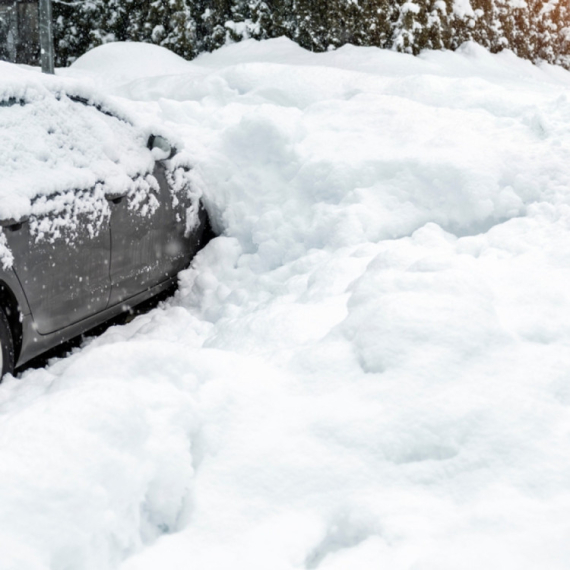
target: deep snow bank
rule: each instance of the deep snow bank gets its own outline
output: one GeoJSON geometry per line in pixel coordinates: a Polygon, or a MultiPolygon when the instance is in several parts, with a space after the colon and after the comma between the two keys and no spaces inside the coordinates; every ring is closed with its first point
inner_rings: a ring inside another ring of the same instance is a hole
{"type": "Polygon", "coordinates": [[[135,64],[127,79],[119,62],[124,46],[105,46],[109,64],[68,70],[87,81],[104,83],[116,97],[132,99],[132,112],[176,130],[193,156],[193,183],[204,195],[221,236],[212,242],[181,277],[181,289],[173,301],[124,327],[115,327],[67,359],[7,381],[0,391],[0,493],[1,567],[24,569],[106,569],[138,570],[192,566],[205,569],[314,569],[378,568],[426,570],[567,568],[570,562],[567,539],[570,502],[569,415],[570,273],[570,73],[548,66],[537,68],[507,53],[492,55],[472,44],[455,53],[426,53],[419,58],[373,49],[347,47],[325,54],[311,54],[284,40],[230,46],[160,75],[160,52],[155,52],[148,72],[135,64]]]}

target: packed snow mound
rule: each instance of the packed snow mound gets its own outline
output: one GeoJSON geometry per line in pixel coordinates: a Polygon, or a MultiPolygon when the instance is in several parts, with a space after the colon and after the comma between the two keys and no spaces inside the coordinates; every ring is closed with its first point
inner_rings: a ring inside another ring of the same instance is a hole
{"type": "Polygon", "coordinates": [[[170,302],[122,327],[116,327],[52,366],[7,379],[0,389],[0,570],[154,570],[193,566],[206,570],[332,570],[389,568],[393,570],[567,570],[570,565],[569,365],[570,361],[570,73],[551,66],[533,66],[507,53],[493,55],[470,43],[457,52],[425,52],[419,57],[351,46],[323,54],[307,53],[284,39],[229,46],[188,63],[188,73],[127,79],[72,68],[67,74],[107,86],[116,99],[130,97],[129,112],[179,133],[193,159],[192,184],[203,196],[220,237],[213,240],[180,277],[180,292],[170,302]]]}
{"type": "Polygon", "coordinates": [[[70,67],[75,71],[80,71],[96,73],[122,81],[134,80],[140,77],[146,77],[162,75],[172,75],[188,73],[188,62],[165,48],[147,43],[125,42],[111,42],[92,49],[77,59],[70,67]]]}

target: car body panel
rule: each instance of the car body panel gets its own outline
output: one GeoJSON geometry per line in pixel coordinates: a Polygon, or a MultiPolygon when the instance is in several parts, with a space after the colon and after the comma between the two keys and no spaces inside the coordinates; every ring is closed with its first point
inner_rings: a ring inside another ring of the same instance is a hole
{"type": "MultiPolygon", "coordinates": [[[[164,232],[168,231],[168,217],[160,186],[154,178],[155,184],[143,198],[135,194],[125,196],[111,203],[111,222],[112,252],[110,272],[112,289],[109,304],[113,305],[131,297],[154,283],[162,281],[171,275],[163,276],[162,261],[164,232]]],[[[159,168],[158,162],[155,171],[159,168]]]]}
{"type": "MultiPolygon", "coordinates": [[[[175,275],[135,294],[128,299],[122,300],[98,313],[55,332],[45,335],[39,333],[32,313],[28,312],[22,315],[23,342],[16,366],[20,366],[31,359],[56,346],[86,332],[108,320],[166,290],[176,284],[177,276],[175,275]]],[[[188,246],[184,258],[184,264],[188,265],[198,250],[205,245],[205,240],[207,239],[208,217],[206,212],[202,207],[199,212],[200,223],[189,239],[188,246]]],[[[9,281],[12,287],[19,291],[18,295],[23,296],[23,291],[13,273],[13,278],[9,281]]],[[[0,272],[0,276],[4,277],[4,273],[0,272]]],[[[23,308],[27,308],[24,301],[23,308]]]]}
{"type": "Polygon", "coordinates": [[[35,357],[60,344],[72,339],[117,316],[129,308],[141,303],[169,288],[175,283],[175,279],[171,279],[141,292],[128,301],[108,308],[103,311],[63,329],[47,335],[43,335],[38,332],[32,314],[24,316],[22,321],[23,335],[23,342],[16,366],[20,366],[35,357]]]}
{"type": "Polygon", "coordinates": [[[14,297],[18,306],[17,309],[20,314],[20,321],[24,316],[32,314],[25,295],[19,280],[13,269],[0,269],[0,286],[8,290],[14,297]]]}
{"type": "Polygon", "coordinates": [[[153,174],[156,184],[149,194],[144,204],[132,204],[136,199],[130,195],[111,203],[111,230],[112,248],[110,273],[111,277],[111,287],[110,306],[130,298],[144,288],[174,276],[188,263],[188,253],[192,250],[193,236],[186,229],[187,210],[193,206],[192,201],[184,191],[175,196],[171,191],[167,180],[164,163],[157,161],[153,174]],[[140,212],[146,209],[146,215],[140,212]]]}
{"type": "Polygon", "coordinates": [[[14,256],[13,268],[22,286],[39,333],[48,334],[82,320],[106,308],[108,304],[110,289],[109,269],[111,244],[109,220],[104,218],[95,232],[84,214],[78,213],[72,232],[65,224],[56,232],[51,232],[48,238],[44,238],[31,228],[54,222],[39,215],[5,232],[7,242],[14,256]]]}

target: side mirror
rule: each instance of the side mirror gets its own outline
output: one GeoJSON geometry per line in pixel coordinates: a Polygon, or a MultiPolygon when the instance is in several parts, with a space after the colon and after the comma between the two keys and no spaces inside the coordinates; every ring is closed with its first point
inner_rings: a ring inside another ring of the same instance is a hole
{"type": "Polygon", "coordinates": [[[164,160],[172,158],[176,153],[176,149],[170,144],[168,140],[161,136],[157,135],[150,135],[147,146],[150,149],[155,160],[164,160]]]}

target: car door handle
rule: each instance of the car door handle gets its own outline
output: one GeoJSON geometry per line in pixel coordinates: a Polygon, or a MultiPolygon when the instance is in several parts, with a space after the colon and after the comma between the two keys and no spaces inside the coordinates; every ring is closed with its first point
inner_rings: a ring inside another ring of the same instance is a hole
{"type": "Polygon", "coordinates": [[[126,190],[125,192],[105,193],[105,198],[109,201],[115,204],[117,204],[121,202],[123,198],[127,195],[127,194],[126,190]]]}
{"type": "Polygon", "coordinates": [[[21,229],[22,225],[29,220],[29,216],[23,216],[19,218],[8,218],[0,219],[0,227],[9,229],[13,231],[17,231],[17,230],[21,229]]]}

